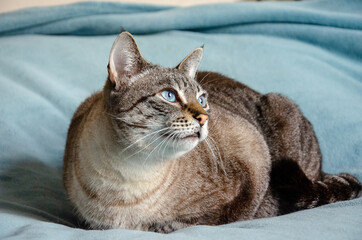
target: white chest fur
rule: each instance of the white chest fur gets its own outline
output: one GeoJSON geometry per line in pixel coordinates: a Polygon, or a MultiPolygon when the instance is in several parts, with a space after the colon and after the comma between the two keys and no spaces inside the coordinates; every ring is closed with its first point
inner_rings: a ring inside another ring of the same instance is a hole
{"type": "MultiPolygon", "coordinates": [[[[73,173],[72,183],[73,187],[69,194],[72,200],[75,204],[80,214],[91,224],[93,228],[107,227],[118,228],[139,228],[139,224],[147,220],[147,218],[152,218],[160,212],[160,203],[158,202],[162,193],[172,181],[172,168],[175,163],[171,161],[167,163],[147,165],[132,163],[132,161],[122,161],[121,146],[117,145],[117,141],[113,139],[114,133],[106,123],[107,119],[103,116],[96,116],[91,113],[86,122],[78,142],[77,159],[72,169],[73,173]]],[[[97,110],[99,106],[95,106],[92,112],[97,110]]]]}

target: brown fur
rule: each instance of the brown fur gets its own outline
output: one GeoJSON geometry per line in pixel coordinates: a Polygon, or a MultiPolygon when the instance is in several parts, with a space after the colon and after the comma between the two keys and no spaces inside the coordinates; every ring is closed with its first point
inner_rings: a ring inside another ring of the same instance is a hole
{"type": "Polygon", "coordinates": [[[79,107],[74,115],[69,130],[64,159],[64,183],[70,199],[75,206],[81,218],[92,228],[122,228],[161,232],[167,233],[187,226],[199,224],[216,225],[241,220],[273,216],[332,202],[354,198],[360,194],[361,187],[358,181],[348,174],[334,175],[326,175],[321,172],[321,155],[316,137],[310,123],[292,101],[279,94],[260,94],[244,85],[217,73],[207,72],[197,72],[196,81],[192,79],[203,50],[197,49],[184,59],[176,69],[164,69],[152,65],[141,58],[135,45],[134,39],[123,33],[122,37],[132,49],[133,64],[138,65],[131,71],[148,71],[145,78],[154,80],[149,86],[142,76],[133,81],[142,82],[139,86],[135,82],[130,88],[120,75],[128,76],[123,68],[113,75],[114,66],[109,67],[110,76],[103,90],[94,94],[79,107]],[[127,157],[120,157],[123,149],[137,131],[146,131],[149,127],[145,122],[167,115],[168,108],[178,110],[182,116],[173,120],[172,124],[185,128],[201,114],[208,115],[207,126],[199,126],[199,134],[204,127],[209,129],[209,138],[198,143],[196,147],[172,159],[161,159],[143,164],[136,162],[127,162],[127,157]],[[166,103],[157,101],[157,93],[172,83],[184,89],[185,102],[166,103]],[[194,99],[193,90],[199,92],[203,89],[208,93],[208,106],[204,108],[194,99]],[[117,116],[126,116],[133,115],[127,123],[117,116]],[[150,108],[158,114],[149,114],[150,108]],[[127,143],[123,146],[119,145],[120,140],[127,143]]]}

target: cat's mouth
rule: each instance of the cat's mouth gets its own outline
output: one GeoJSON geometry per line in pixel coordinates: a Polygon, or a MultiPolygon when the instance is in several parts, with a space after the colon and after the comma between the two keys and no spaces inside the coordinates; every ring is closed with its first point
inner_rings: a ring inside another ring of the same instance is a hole
{"type": "Polygon", "coordinates": [[[196,132],[196,133],[191,134],[184,137],[181,138],[183,139],[198,138],[200,138],[200,132],[196,132]]]}
{"type": "MultiPolygon", "coordinates": [[[[188,135],[186,135],[175,137],[173,138],[180,140],[195,140],[200,139],[200,132],[196,132],[188,135]]],[[[164,134],[164,137],[168,138],[169,137],[173,135],[170,133],[168,134],[164,134]]]]}

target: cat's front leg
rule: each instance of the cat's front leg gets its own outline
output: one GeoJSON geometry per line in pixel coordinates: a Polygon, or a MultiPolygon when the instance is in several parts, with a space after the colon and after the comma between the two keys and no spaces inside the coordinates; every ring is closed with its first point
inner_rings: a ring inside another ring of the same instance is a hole
{"type": "Polygon", "coordinates": [[[167,221],[163,222],[156,222],[148,224],[145,226],[147,231],[161,233],[167,234],[178,230],[184,228],[194,225],[194,224],[177,221],[167,221]]]}

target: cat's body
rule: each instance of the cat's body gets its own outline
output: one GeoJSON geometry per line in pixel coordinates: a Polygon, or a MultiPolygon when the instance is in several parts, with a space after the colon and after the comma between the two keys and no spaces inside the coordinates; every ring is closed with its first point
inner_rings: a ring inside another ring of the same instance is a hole
{"type": "Polygon", "coordinates": [[[286,98],[277,94],[262,95],[244,85],[216,73],[200,72],[195,76],[197,66],[201,58],[202,49],[197,49],[184,59],[176,69],[166,69],[150,64],[141,57],[133,39],[128,33],[121,33],[112,48],[109,67],[109,77],[103,90],[88,98],[77,110],[70,125],[64,160],[64,183],[70,199],[80,215],[91,228],[123,228],[162,232],[170,232],[187,226],[199,224],[215,225],[241,220],[273,216],[332,202],[354,198],[359,194],[361,187],[356,179],[346,174],[338,176],[324,175],[321,171],[321,156],[318,144],[311,125],[304,117],[296,105],[286,98]],[[175,97],[170,92],[177,93],[175,97]]]}

